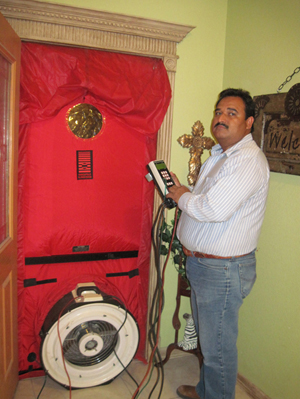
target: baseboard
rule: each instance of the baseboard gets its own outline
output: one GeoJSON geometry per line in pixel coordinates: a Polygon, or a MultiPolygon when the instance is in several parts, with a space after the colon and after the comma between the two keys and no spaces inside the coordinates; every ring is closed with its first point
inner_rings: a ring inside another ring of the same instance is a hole
{"type": "MultiPolygon", "coordinates": [[[[238,372],[237,383],[242,390],[249,396],[253,399],[272,399],[264,393],[245,377],[239,373],[238,372]]],[[[187,352],[174,350],[172,353],[170,358],[178,358],[192,355],[187,352]]],[[[160,353],[163,359],[165,357],[167,348],[163,347],[164,348],[159,348],[160,353]]]]}
{"type": "Polygon", "coordinates": [[[247,393],[248,395],[249,396],[254,399],[272,399],[264,393],[258,388],[250,381],[245,377],[239,373],[238,372],[237,383],[243,391],[247,393]]]}

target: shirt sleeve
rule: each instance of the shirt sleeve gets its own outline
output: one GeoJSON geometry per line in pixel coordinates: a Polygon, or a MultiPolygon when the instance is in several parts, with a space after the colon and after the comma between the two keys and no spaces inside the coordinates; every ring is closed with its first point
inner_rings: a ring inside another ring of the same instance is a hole
{"type": "Polygon", "coordinates": [[[257,157],[249,157],[242,159],[231,158],[226,161],[222,168],[216,176],[212,178],[206,177],[204,183],[201,187],[201,192],[184,193],[181,197],[178,204],[180,209],[188,214],[192,218],[201,222],[221,222],[229,220],[236,211],[253,195],[262,187],[265,182],[264,175],[262,170],[263,166],[257,157]]]}

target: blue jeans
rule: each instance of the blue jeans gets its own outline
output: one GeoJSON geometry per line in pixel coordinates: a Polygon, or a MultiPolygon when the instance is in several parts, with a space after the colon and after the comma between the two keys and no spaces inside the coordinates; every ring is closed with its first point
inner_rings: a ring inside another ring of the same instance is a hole
{"type": "Polygon", "coordinates": [[[192,311],[204,359],[200,374],[200,382],[196,385],[196,390],[201,399],[235,399],[235,388],[237,376],[238,360],[236,343],[238,334],[238,314],[244,298],[250,293],[256,279],[256,267],[255,250],[248,255],[241,257],[233,257],[229,259],[215,259],[188,257],[186,267],[187,274],[191,287],[191,301],[192,311]]]}

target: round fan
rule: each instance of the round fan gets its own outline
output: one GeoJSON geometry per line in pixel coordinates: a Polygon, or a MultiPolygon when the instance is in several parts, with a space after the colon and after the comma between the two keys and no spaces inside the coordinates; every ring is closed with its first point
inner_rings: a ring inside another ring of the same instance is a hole
{"type": "Polygon", "coordinates": [[[88,302],[67,307],[66,311],[60,318],[52,316],[62,307],[56,305],[46,318],[42,330],[41,359],[44,369],[50,377],[65,387],[69,387],[69,380],[64,368],[63,357],[70,379],[72,388],[84,388],[109,383],[127,367],[135,355],[139,341],[139,331],[136,321],[130,313],[114,300],[109,302],[104,301],[88,302]]]}

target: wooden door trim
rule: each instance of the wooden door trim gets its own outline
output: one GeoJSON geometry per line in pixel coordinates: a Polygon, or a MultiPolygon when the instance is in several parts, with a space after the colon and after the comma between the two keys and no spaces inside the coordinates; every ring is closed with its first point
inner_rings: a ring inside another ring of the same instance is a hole
{"type": "Polygon", "coordinates": [[[18,379],[18,356],[17,333],[17,222],[17,199],[18,181],[17,177],[18,159],[18,136],[19,114],[19,73],[21,50],[21,40],[10,27],[8,23],[2,15],[0,15],[1,35],[0,53],[10,63],[11,73],[11,79],[9,103],[9,110],[10,114],[9,123],[9,179],[8,196],[9,232],[8,237],[1,243],[0,248],[0,324],[0,375],[1,391],[5,397],[10,398],[13,396],[18,379]]]}

